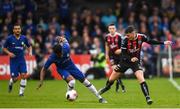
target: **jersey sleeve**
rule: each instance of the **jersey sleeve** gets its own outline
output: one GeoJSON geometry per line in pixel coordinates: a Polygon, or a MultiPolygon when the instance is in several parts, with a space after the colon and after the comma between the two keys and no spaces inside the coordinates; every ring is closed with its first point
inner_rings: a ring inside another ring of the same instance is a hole
{"type": "Polygon", "coordinates": [[[121,48],[122,38],[121,34],[120,36],[119,34],[118,41],[118,47],[121,48]]]}
{"type": "Polygon", "coordinates": [[[151,39],[145,35],[143,33],[142,36],[142,40],[143,42],[147,42],[149,44],[154,44],[152,45],[161,44],[165,44],[163,42],[151,39]]]}
{"type": "Polygon", "coordinates": [[[53,59],[52,55],[50,56],[49,57],[45,64],[44,63],[44,68],[47,69],[48,69],[51,64],[53,63],[53,59]]]}
{"type": "Polygon", "coordinates": [[[105,42],[107,42],[108,35],[105,35],[105,42]]]}
{"type": "Polygon", "coordinates": [[[8,38],[4,41],[6,42],[3,44],[3,48],[8,48],[8,47],[10,43],[9,41],[11,40],[8,38]]]}
{"type": "Polygon", "coordinates": [[[29,49],[30,45],[30,44],[27,38],[25,36],[25,44],[29,49]]]}
{"type": "Polygon", "coordinates": [[[125,37],[126,38],[122,38],[121,43],[121,48],[122,50],[126,50],[127,48],[127,38],[125,37]]]}

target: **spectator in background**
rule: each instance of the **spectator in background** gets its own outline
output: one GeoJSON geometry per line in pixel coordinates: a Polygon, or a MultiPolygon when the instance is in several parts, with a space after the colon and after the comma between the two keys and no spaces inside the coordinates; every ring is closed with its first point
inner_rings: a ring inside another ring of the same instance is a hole
{"type": "Polygon", "coordinates": [[[125,6],[124,9],[125,7],[124,12],[125,10],[124,14],[124,18],[128,18],[128,17],[131,11],[132,13],[133,9],[133,6],[134,2],[133,4],[134,0],[127,0],[129,1],[125,2],[125,6]]]}
{"type": "Polygon", "coordinates": [[[26,7],[25,0],[14,0],[14,13],[24,15],[25,11],[25,5],[26,7]]]}
{"type": "Polygon", "coordinates": [[[88,69],[88,71],[86,73],[86,77],[93,76],[94,76],[95,79],[105,78],[106,76],[105,69],[106,65],[106,61],[104,52],[102,52],[101,44],[99,38],[95,37],[93,40],[93,42],[92,49],[89,51],[91,55],[91,60],[93,64],[92,68],[88,69]]]}
{"type": "Polygon", "coordinates": [[[20,25],[23,25],[23,16],[19,14],[17,16],[16,23],[20,25]]]}
{"type": "Polygon", "coordinates": [[[127,19],[128,19],[127,22],[128,25],[135,25],[133,26],[138,27],[137,23],[135,21],[135,13],[134,12],[130,12],[130,13],[127,19]]]}
{"type": "Polygon", "coordinates": [[[1,9],[0,13],[1,11],[2,13],[1,12],[2,16],[6,16],[6,14],[10,12],[11,14],[14,10],[14,6],[12,1],[10,0],[5,0],[2,4],[2,6],[0,6],[0,11],[1,9]]]}
{"type": "Polygon", "coordinates": [[[48,11],[49,15],[48,13],[49,17],[51,17],[56,15],[57,8],[56,1],[54,0],[48,0],[48,11]]]}
{"type": "Polygon", "coordinates": [[[85,54],[89,54],[89,50],[90,50],[92,45],[91,42],[90,37],[88,33],[89,32],[84,32],[83,34],[83,38],[82,45],[80,45],[82,49],[84,55],[85,54]]]}
{"type": "Polygon", "coordinates": [[[139,28],[140,33],[144,34],[149,35],[146,23],[145,22],[141,22],[140,25],[140,30],[139,28]]]}
{"type": "Polygon", "coordinates": [[[121,33],[122,34],[124,34],[125,29],[127,26],[126,20],[125,22],[124,20],[121,16],[118,20],[117,29],[117,31],[121,33]]]}
{"type": "Polygon", "coordinates": [[[30,12],[35,13],[37,10],[37,2],[36,4],[35,0],[25,0],[25,3],[26,7],[25,5],[26,12],[30,12]]]}
{"type": "Polygon", "coordinates": [[[109,9],[108,7],[107,12],[104,12],[106,13],[102,16],[101,21],[105,26],[106,27],[110,24],[112,23],[117,24],[117,18],[113,13],[112,9],[110,7],[109,9]]]}
{"type": "Polygon", "coordinates": [[[153,63],[152,65],[153,61],[152,63],[152,57],[153,51],[151,45],[150,45],[146,43],[144,43],[142,47],[142,51],[141,56],[142,54],[142,65],[144,68],[145,77],[147,77],[151,79],[155,74],[152,72],[154,72],[153,68],[155,67],[153,63]]]}
{"type": "Polygon", "coordinates": [[[57,17],[55,16],[53,16],[50,23],[49,22],[49,26],[50,30],[52,28],[54,28],[56,32],[56,34],[59,34],[60,32],[60,28],[61,30],[60,25],[57,20],[57,17]]]}
{"type": "Polygon", "coordinates": [[[60,30],[60,34],[63,35],[65,35],[65,38],[69,41],[71,37],[70,31],[63,23],[60,28],[62,28],[60,30]]]}
{"type": "Polygon", "coordinates": [[[32,32],[32,34],[35,34],[36,30],[36,27],[34,23],[33,24],[33,19],[32,18],[28,18],[26,21],[26,24],[23,29],[25,33],[29,28],[32,32]]]}
{"type": "Polygon", "coordinates": [[[44,21],[45,20],[41,17],[38,24],[37,25],[42,27],[43,31],[47,31],[48,29],[48,24],[44,21]]]}
{"type": "Polygon", "coordinates": [[[122,17],[122,13],[123,15],[122,11],[123,12],[122,10],[122,6],[121,2],[116,2],[115,5],[115,9],[114,10],[115,14],[118,18],[122,17]]]}
{"type": "Polygon", "coordinates": [[[9,31],[11,31],[13,27],[12,22],[12,14],[13,13],[9,12],[6,14],[6,18],[4,20],[4,25],[6,25],[9,31]]]}
{"type": "Polygon", "coordinates": [[[66,0],[61,0],[59,6],[59,14],[61,23],[69,24],[69,23],[70,17],[69,19],[70,16],[69,11],[70,13],[69,6],[69,2],[66,0]]]}
{"type": "Polygon", "coordinates": [[[170,30],[170,27],[169,22],[170,22],[168,17],[166,16],[165,16],[161,19],[163,20],[162,25],[162,29],[164,30],[165,29],[170,30]]]}
{"type": "Polygon", "coordinates": [[[171,29],[174,34],[176,34],[177,31],[180,30],[180,21],[178,17],[174,17],[176,18],[172,21],[171,25],[171,29]]]}
{"type": "Polygon", "coordinates": [[[2,47],[5,42],[6,36],[8,36],[8,32],[9,34],[7,26],[3,26],[2,31],[0,34],[0,54],[3,54],[2,49],[2,47]]]}

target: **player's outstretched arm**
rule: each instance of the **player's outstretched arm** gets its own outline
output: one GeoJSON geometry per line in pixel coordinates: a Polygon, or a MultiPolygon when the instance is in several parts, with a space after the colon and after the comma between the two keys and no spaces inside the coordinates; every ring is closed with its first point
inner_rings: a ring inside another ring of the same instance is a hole
{"type": "Polygon", "coordinates": [[[143,35],[143,39],[145,43],[146,42],[153,45],[163,44],[167,45],[171,45],[172,43],[172,41],[163,41],[165,42],[154,40],[155,39],[151,39],[145,35],[143,35]]]}
{"type": "Polygon", "coordinates": [[[42,87],[45,74],[46,70],[44,67],[41,69],[40,76],[40,80],[39,84],[37,88],[37,90],[42,87]]]}

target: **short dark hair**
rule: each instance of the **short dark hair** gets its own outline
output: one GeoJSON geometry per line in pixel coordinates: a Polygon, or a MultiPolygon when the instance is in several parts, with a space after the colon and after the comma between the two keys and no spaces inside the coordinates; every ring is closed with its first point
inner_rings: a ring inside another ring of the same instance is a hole
{"type": "Polygon", "coordinates": [[[52,48],[54,53],[62,53],[62,46],[58,43],[54,45],[53,48],[52,48]]]}
{"type": "Polygon", "coordinates": [[[134,30],[135,32],[135,27],[133,26],[128,26],[125,31],[125,34],[132,33],[134,30]]]}
{"type": "Polygon", "coordinates": [[[21,26],[21,25],[17,23],[15,23],[13,27],[18,26],[22,27],[21,26]]]}
{"type": "Polygon", "coordinates": [[[111,26],[116,26],[114,25],[116,24],[112,23],[108,25],[108,27],[111,26]]]}

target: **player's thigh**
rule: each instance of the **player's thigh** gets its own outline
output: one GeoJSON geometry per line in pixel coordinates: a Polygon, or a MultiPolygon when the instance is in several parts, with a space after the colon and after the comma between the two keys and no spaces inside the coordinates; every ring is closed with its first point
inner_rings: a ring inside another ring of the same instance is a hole
{"type": "Polygon", "coordinates": [[[125,74],[123,73],[129,68],[128,65],[127,65],[124,63],[120,63],[115,65],[114,64],[113,69],[114,71],[121,74],[125,74]]]}
{"type": "Polygon", "coordinates": [[[25,62],[21,62],[19,65],[19,72],[21,76],[21,78],[25,79],[26,77],[27,79],[27,70],[26,63],[25,62]]]}
{"type": "Polygon", "coordinates": [[[135,63],[130,63],[129,66],[133,71],[134,73],[139,70],[142,70],[142,67],[140,63],[138,62],[133,62],[135,63]]]}
{"type": "Polygon", "coordinates": [[[85,78],[85,76],[75,65],[71,67],[68,71],[73,77],[81,82],[83,82],[85,78]]]}
{"type": "Polygon", "coordinates": [[[110,76],[109,79],[109,81],[113,81],[118,79],[119,78],[121,74],[113,70],[113,71],[110,76]]]}
{"type": "Polygon", "coordinates": [[[71,74],[66,70],[62,69],[57,69],[58,73],[60,74],[63,79],[67,81],[67,78],[68,80],[70,76],[71,78],[71,74]]]}
{"type": "Polygon", "coordinates": [[[136,78],[138,79],[139,83],[141,83],[145,81],[144,77],[143,72],[142,70],[137,70],[135,73],[136,78]]]}
{"type": "Polygon", "coordinates": [[[10,73],[12,78],[17,78],[19,75],[19,70],[18,63],[14,62],[10,62],[10,73]]]}

